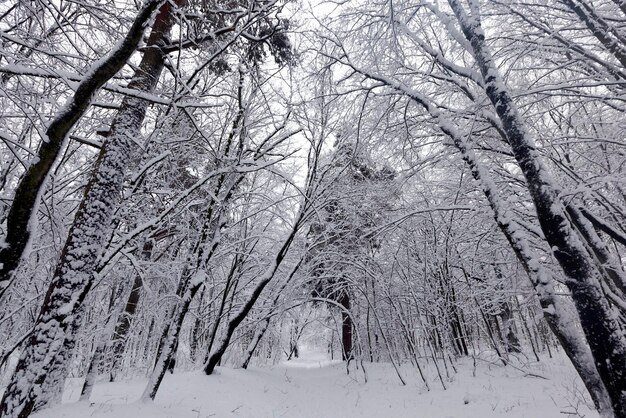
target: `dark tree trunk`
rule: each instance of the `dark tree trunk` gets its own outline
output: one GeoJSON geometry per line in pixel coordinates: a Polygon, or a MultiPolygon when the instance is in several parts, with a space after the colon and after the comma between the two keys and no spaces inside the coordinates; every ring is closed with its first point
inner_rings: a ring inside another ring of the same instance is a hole
{"type": "MultiPolygon", "coordinates": [[[[474,178],[480,182],[485,195],[494,213],[494,218],[526,271],[538,295],[547,323],[559,341],[581,377],[592,397],[597,408],[603,413],[608,414],[612,413],[612,407],[603,381],[597,369],[591,352],[586,342],[577,332],[576,318],[571,317],[567,305],[567,300],[555,294],[555,281],[550,272],[537,263],[528,240],[518,233],[518,229],[507,214],[506,209],[500,200],[497,187],[488,174],[481,166],[473,151],[459,131],[443,117],[428,98],[401,85],[393,84],[388,80],[358,69],[358,71],[369,78],[380,82],[406,95],[427,110],[436,121],[441,131],[452,139],[455,145],[461,153],[463,159],[470,167],[474,178]]],[[[620,338],[616,332],[610,337],[604,332],[603,336],[613,343],[620,338]]],[[[435,345],[434,331],[430,331],[428,341],[435,345]]],[[[595,288],[593,300],[601,300],[595,288]]],[[[608,319],[611,329],[614,323],[613,319],[608,319]]],[[[427,316],[428,323],[435,320],[427,316]]],[[[600,310],[605,310],[607,306],[602,306],[600,310]]],[[[607,311],[602,314],[610,317],[607,311]]],[[[590,328],[593,329],[593,324],[587,324],[590,328]]],[[[597,339],[599,344],[603,339],[597,339]]],[[[458,5],[453,8],[462,7],[458,5]]]]}
{"type": "Polygon", "coordinates": [[[513,313],[507,301],[501,304],[501,309],[500,316],[502,323],[501,329],[502,335],[505,345],[507,352],[512,353],[521,353],[521,345],[518,337],[517,336],[513,314],[513,313]]]}
{"type": "Polygon", "coordinates": [[[450,325],[451,326],[452,336],[455,348],[458,355],[462,356],[466,356],[469,354],[466,342],[465,336],[458,318],[453,318],[450,325]]]}
{"type": "MultiPolygon", "coordinates": [[[[466,142],[463,135],[444,119],[441,119],[438,111],[427,98],[403,87],[390,84],[388,80],[360,71],[368,77],[383,83],[403,93],[422,106],[436,119],[442,132],[451,138],[461,154],[463,159],[471,169],[473,177],[480,182],[486,197],[494,213],[494,218],[526,271],[538,295],[547,323],[559,341],[581,377],[592,397],[597,408],[603,413],[611,413],[612,407],[606,390],[586,341],[579,335],[576,329],[577,319],[570,317],[566,299],[556,295],[555,288],[555,281],[550,273],[537,262],[532,252],[530,243],[522,236],[506,214],[506,210],[498,195],[498,190],[488,173],[481,166],[472,149],[466,142]]],[[[437,344],[434,331],[430,331],[428,341],[433,344],[437,344]]],[[[431,316],[427,316],[428,323],[435,321],[431,316]]]]}
{"type": "MultiPolygon", "coordinates": [[[[75,335],[82,319],[82,304],[93,283],[93,273],[97,266],[97,261],[107,236],[113,214],[118,204],[126,165],[132,159],[133,139],[139,137],[148,102],[142,99],[125,97],[96,163],[95,169],[86,189],[44,301],[33,331],[18,362],[15,372],[3,396],[1,407],[3,416],[26,418],[32,411],[48,404],[50,394],[62,388],[69,357],[75,345],[75,335]]],[[[130,88],[151,92],[156,85],[164,64],[164,54],[157,46],[165,40],[174,22],[171,3],[165,3],[161,8],[153,24],[147,47],[140,64],[129,84],[130,88]]],[[[150,16],[160,2],[154,1],[139,14],[150,16]]],[[[146,18],[134,23],[140,26],[142,34],[146,18]]]]}
{"type": "Polygon", "coordinates": [[[98,370],[102,365],[103,356],[105,348],[105,343],[98,343],[96,347],[92,358],[89,364],[84,383],[81,391],[80,400],[83,401],[88,401],[90,397],[94,387],[96,379],[98,375],[98,370]]]}
{"type": "MultiPolygon", "coordinates": [[[[576,0],[562,0],[562,2],[570,8],[603,46],[609,52],[619,61],[623,68],[626,68],[626,49],[624,46],[624,39],[613,28],[588,5],[584,1],[576,0]]],[[[623,2],[620,7],[624,8],[623,2]]]]}
{"type": "MultiPolygon", "coordinates": [[[[211,375],[218,364],[226,350],[235,331],[247,316],[254,306],[263,291],[273,278],[275,274],[285,257],[298,231],[304,213],[301,212],[290,234],[279,250],[272,264],[264,274],[249,298],[239,312],[232,317],[229,321],[223,336],[218,345],[209,356],[204,368],[205,374],[211,375]]],[[[301,261],[294,267],[294,270],[300,269],[301,261]]]]}
{"type": "Polygon", "coordinates": [[[450,136],[461,153],[464,161],[468,164],[475,179],[480,182],[486,197],[494,213],[494,218],[529,277],[537,293],[547,323],[559,341],[581,377],[591,395],[597,408],[603,411],[611,408],[606,390],[595,367],[591,353],[585,341],[577,332],[574,318],[570,318],[565,299],[556,295],[554,287],[555,282],[550,273],[539,264],[535,262],[535,257],[530,251],[531,245],[523,236],[517,233],[515,227],[507,217],[503,216],[506,212],[495,185],[485,170],[483,170],[470,147],[454,132],[447,130],[446,134],[450,136]]]}
{"type": "Polygon", "coordinates": [[[270,318],[269,317],[263,321],[259,330],[255,334],[246,351],[246,355],[243,363],[242,364],[242,369],[247,369],[250,361],[253,355],[259,344],[266,332],[269,326],[270,322],[270,318]]]}
{"type": "MultiPolygon", "coordinates": [[[[247,369],[247,368],[252,357],[259,344],[269,327],[271,319],[271,313],[262,322],[259,329],[256,332],[246,351],[244,362],[242,364],[242,368],[247,369]]],[[[290,274],[279,288],[272,302],[271,307],[273,311],[277,307],[281,294],[296,274],[302,262],[300,262],[295,268],[291,270],[290,274]]]]}
{"type": "Polygon", "coordinates": [[[449,291],[449,299],[450,318],[451,316],[450,325],[452,330],[455,347],[459,355],[467,356],[469,354],[466,339],[465,327],[463,319],[463,315],[459,308],[456,297],[456,292],[454,286],[448,278],[447,282],[449,291]]]}
{"type": "MultiPolygon", "coordinates": [[[[199,349],[202,345],[205,335],[203,324],[204,321],[201,318],[202,313],[198,312],[191,331],[190,340],[190,357],[193,362],[197,361],[199,349]]],[[[205,286],[198,298],[199,300],[199,305],[203,306],[204,293],[206,288],[205,286]]]]}
{"type": "Polygon", "coordinates": [[[626,247],[626,236],[623,232],[616,229],[608,223],[586,209],[581,207],[579,210],[582,215],[590,221],[595,228],[605,233],[613,239],[626,247]]]}
{"type": "Polygon", "coordinates": [[[177,295],[183,300],[180,303],[172,308],[172,314],[165,317],[168,322],[161,336],[157,350],[156,359],[156,363],[147,386],[142,397],[143,400],[154,399],[167,370],[173,371],[175,363],[174,359],[178,345],[179,336],[186,314],[195,295],[204,283],[203,282],[193,283],[190,271],[183,272],[177,295]]]}
{"type": "MultiPolygon", "coordinates": [[[[220,233],[225,221],[224,213],[226,204],[232,195],[233,191],[243,179],[241,175],[233,180],[230,185],[226,185],[227,177],[224,173],[218,180],[213,194],[216,198],[224,190],[223,196],[220,202],[214,197],[209,204],[205,220],[193,250],[187,260],[187,267],[182,273],[177,292],[182,301],[172,308],[171,314],[166,316],[170,321],[163,330],[157,350],[155,365],[147,386],[142,396],[142,400],[154,400],[164,376],[173,363],[178,343],[181,328],[192,301],[198,291],[204,283],[197,280],[194,276],[199,273],[202,265],[210,260],[220,243],[220,233]],[[210,241],[212,244],[206,254],[204,244],[210,241]]],[[[235,137],[237,128],[242,120],[242,106],[235,120],[227,142],[226,156],[235,137]]]]}
{"type": "Polygon", "coordinates": [[[37,154],[37,159],[28,168],[18,183],[7,218],[6,246],[0,248],[0,298],[9,284],[13,273],[18,266],[30,238],[30,230],[29,225],[46,179],[58,156],[69,132],[88,109],[96,92],[123,67],[134,52],[142,38],[146,23],[163,0],[150,0],[139,13],[121,44],[104,59],[92,68],[90,76],[84,78],[79,84],[73,96],[70,100],[49,124],[37,154]]]}
{"type": "MultiPolygon", "coordinates": [[[[229,293],[232,287],[232,283],[236,280],[236,276],[241,266],[241,260],[237,257],[235,257],[228,275],[218,310],[218,311],[214,319],[214,323],[209,336],[209,341],[207,349],[207,356],[211,351],[215,342],[220,323],[225,310],[229,293]]],[[[208,360],[208,356],[205,360],[205,364],[208,360]]]]}
{"type": "MultiPolygon", "coordinates": [[[[107,366],[110,371],[109,381],[113,382],[126,346],[126,338],[136,311],[140,298],[143,287],[143,281],[140,273],[136,272],[132,287],[127,300],[124,310],[119,316],[108,349],[109,360],[107,366]]],[[[142,250],[142,259],[149,260],[152,253],[153,243],[150,239],[144,242],[142,250]]]]}
{"type": "Polygon", "coordinates": [[[488,49],[483,31],[477,16],[468,16],[458,0],[449,0],[450,5],[456,15],[465,36],[470,43],[484,80],[487,95],[491,101],[501,122],[518,164],[522,171],[535,206],[538,219],[545,237],[567,278],[567,284],[571,291],[573,300],[579,315],[582,327],[592,352],[598,372],[608,392],[616,416],[626,417],[626,345],[620,325],[616,319],[615,312],[607,300],[601,287],[599,274],[583,244],[567,218],[564,207],[559,196],[559,192],[526,130],[522,119],[488,49]]]}
{"type": "Polygon", "coordinates": [[[338,302],[343,308],[341,311],[342,321],[342,360],[347,361],[353,359],[353,325],[350,313],[350,298],[347,292],[344,292],[338,302]]]}

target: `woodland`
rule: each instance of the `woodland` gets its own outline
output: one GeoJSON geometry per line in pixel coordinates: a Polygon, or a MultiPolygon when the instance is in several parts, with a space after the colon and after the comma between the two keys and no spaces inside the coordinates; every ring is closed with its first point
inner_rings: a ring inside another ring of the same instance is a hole
{"type": "Polygon", "coordinates": [[[412,375],[426,392],[436,387],[447,389],[460,364],[486,354],[502,368],[564,356],[600,417],[626,417],[626,90],[626,0],[157,0],[7,0],[0,5],[0,418],[25,418],[59,404],[67,380],[80,377],[80,400],[88,402],[98,382],[118,382],[133,376],[146,376],[140,402],[153,402],[171,372],[198,371],[207,379],[219,369],[248,369],[296,359],[311,345],[353,375],[385,363],[400,386],[412,375]]]}

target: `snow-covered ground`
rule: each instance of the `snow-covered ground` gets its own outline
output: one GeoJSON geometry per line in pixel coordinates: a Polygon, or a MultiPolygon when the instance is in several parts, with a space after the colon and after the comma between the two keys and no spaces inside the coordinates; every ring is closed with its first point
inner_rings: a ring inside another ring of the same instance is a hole
{"type": "Polygon", "coordinates": [[[305,352],[301,358],[272,367],[243,369],[218,368],[218,375],[206,376],[199,372],[182,372],[167,376],[154,403],[143,403],[138,400],[145,383],[143,379],[112,383],[101,383],[96,386],[90,403],[76,401],[81,383],[79,379],[69,381],[64,394],[64,405],[37,413],[36,418],[82,418],[86,417],[119,418],[296,417],[395,417],[526,417],[531,418],[581,416],[590,418],[599,416],[589,409],[590,402],[581,382],[566,359],[562,356],[552,359],[545,358],[539,363],[519,365],[523,370],[478,360],[475,368],[471,358],[456,364],[457,373],[444,380],[447,387],[445,391],[436,378],[436,370],[431,366],[426,367],[431,390],[426,389],[415,369],[408,365],[402,367],[401,372],[408,385],[402,386],[391,364],[365,364],[368,380],[365,384],[363,370],[352,367],[348,376],[344,364],[327,360],[323,355],[305,352]]]}

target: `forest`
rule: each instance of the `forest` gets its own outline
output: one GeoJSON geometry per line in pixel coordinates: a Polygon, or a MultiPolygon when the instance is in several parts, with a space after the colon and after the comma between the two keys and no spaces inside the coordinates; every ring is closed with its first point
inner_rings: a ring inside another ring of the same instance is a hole
{"type": "Polygon", "coordinates": [[[626,0],[4,0],[0,6],[0,418],[53,417],[182,417],[235,416],[348,417],[589,416],[626,418],[626,78],[626,0]]]}

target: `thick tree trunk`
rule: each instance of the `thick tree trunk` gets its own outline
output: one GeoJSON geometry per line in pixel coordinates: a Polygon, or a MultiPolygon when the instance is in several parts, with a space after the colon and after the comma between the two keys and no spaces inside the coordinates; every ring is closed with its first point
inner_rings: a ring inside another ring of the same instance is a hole
{"type": "Polygon", "coordinates": [[[532,246],[506,215],[507,211],[498,195],[498,190],[486,171],[481,166],[477,158],[466,142],[462,140],[460,135],[450,132],[448,133],[461,153],[463,159],[469,166],[475,179],[480,182],[483,191],[493,211],[496,222],[527,273],[538,295],[545,319],[551,329],[559,341],[578,372],[598,409],[607,416],[610,416],[611,407],[608,394],[597,370],[590,350],[586,342],[578,333],[576,319],[571,317],[569,305],[565,297],[557,296],[555,289],[556,284],[549,271],[539,264],[531,250],[532,246]]]}
{"type": "Polygon", "coordinates": [[[607,22],[594,11],[592,7],[588,5],[585,1],[577,0],[561,0],[565,5],[571,9],[590,31],[609,53],[613,55],[626,70],[626,56],[625,39],[607,22]]]}
{"type": "Polygon", "coordinates": [[[344,309],[341,310],[342,322],[342,360],[348,361],[353,359],[353,326],[352,319],[349,313],[350,311],[350,298],[346,290],[342,295],[338,302],[344,309]]]}
{"type": "Polygon", "coordinates": [[[547,323],[561,344],[582,379],[596,406],[603,415],[609,417],[612,413],[611,403],[606,389],[595,366],[592,354],[586,342],[578,333],[576,319],[571,317],[568,301],[563,297],[557,296],[555,289],[556,283],[549,272],[537,262],[536,258],[532,252],[530,243],[507,215],[507,210],[498,195],[498,190],[488,173],[481,166],[473,151],[460,134],[447,125],[442,123],[440,127],[452,140],[471,170],[473,176],[481,185],[484,193],[493,211],[496,222],[508,241],[511,247],[527,272],[538,296],[547,323]]]}
{"type": "MultiPolygon", "coordinates": [[[[111,128],[111,132],[101,150],[95,169],[75,218],[33,331],[18,362],[16,369],[2,399],[2,417],[28,417],[33,410],[48,404],[50,392],[55,388],[62,388],[66,368],[75,343],[75,335],[82,318],[82,304],[93,283],[93,274],[110,226],[110,221],[118,203],[126,166],[131,159],[134,139],[139,137],[148,102],[142,99],[125,97],[111,128]]],[[[137,71],[129,84],[130,88],[151,92],[156,85],[164,65],[164,54],[157,46],[165,41],[174,22],[171,3],[165,3],[160,9],[152,28],[147,47],[137,71]]]]}
{"type": "Polygon", "coordinates": [[[565,208],[567,215],[582,237],[586,246],[588,247],[598,269],[605,279],[603,281],[611,291],[607,292],[609,299],[614,300],[615,308],[620,309],[623,318],[626,314],[626,310],[622,307],[626,299],[626,279],[621,267],[611,254],[591,223],[586,219],[578,209],[571,205],[567,205],[565,208]]]}
{"type": "MultiPolygon", "coordinates": [[[[532,246],[513,222],[498,195],[498,189],[485,170],[483,170],[475,154],[462,135],[447,120],[443,119],[438,111],[427,98],[404,86],[382,77],[370,74],[362,70],[357,70],[367,77],[381,82],[406,95],[426,109],[436,121],[441,131],[449,137],[460,152],[463,159],[469,166],[475,179],[480,182],[483,191],[494,213],[494,218],[520,261],[526,270],[538,296],[546,321],[563,347],[585,384],[601,414],[607,417],[612,416],[611,402],[606,388],[595,365],[595,361],[587,343],[579,334],[577,328],[577,320],[571,316],[568,302],[565,298],[557,296],[555,289],[556,283],[550,273],[538,263],[531,250],[532,246]]],[[[434,337],[428,340],[435,343],[434,337]]]]}
{"type": "Polygon", "coordinates": [[[616,416],[626,417],[626,343],[614,312],[601,288],[599,274],[584,247],[566,216],[564,207],[559,198],[559,192],[525,129],[523,120],[519,114],[510,94],[506,88],[485,42],[485,37],[478,18],[478,5],[474,0],[470,1],[474,15],[470,17],[465,12],[458,0],[448,0],[456,16],[465,36],[471,45],[486,86],[486,92],[496,110],[516,159],[526,179],[527,185],[533,200],[542,230],[566,276],[569,287],[600,376],[609,394],[616,416]]]}
{"type": "Polygon", "coordinates": [[[30,238],[30,227],[45,181],[61,150],[69,132],[88,109],[93,97],[100,88],[119,71],[134,52],[142,38],[146,23],[163,0],[150,0],[138,14],[123,41],[104,59],[95,64],[79,84],[70,101],[57,114],[48,126],[34,162],[28,168],[20,180],[7,217],[7,225],[6,246],[0,248],[0,298],[9,284],[13,273],[18,266],[30,238]]]}

